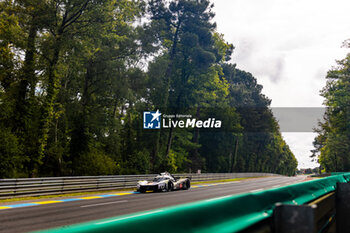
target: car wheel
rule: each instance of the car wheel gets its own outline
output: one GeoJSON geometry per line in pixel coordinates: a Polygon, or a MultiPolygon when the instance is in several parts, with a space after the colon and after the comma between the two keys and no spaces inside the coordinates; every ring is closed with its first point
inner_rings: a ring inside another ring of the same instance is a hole
{"type": "Polygon", "coordinates": [[[186,180],[185,184],[183,189],[186,190],[190,188],[190,181],[188,180],[186,180]]]}
{"type": "Polygon", "coordinates": [[[169,181],[167,186],[167,190],[168,192],[173,190],[173,183],[170,181],[169,181]]]}
{"type": "Polygon", "coordinates": [[[143,189],[140,188],[139,192],[141,193],[145,193],[146,191],[147,190],[143,189]]]}

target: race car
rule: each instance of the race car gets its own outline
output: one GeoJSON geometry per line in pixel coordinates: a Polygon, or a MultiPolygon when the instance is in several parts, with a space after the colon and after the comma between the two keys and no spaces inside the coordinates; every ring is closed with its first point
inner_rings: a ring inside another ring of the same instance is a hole
{"type": "Polygon", "coordinates": [[[186,190],[190,188],[190,183],[191,177],[187,177],[183,178],[178,177],[176,178],[169,173],[167,172],[163,172],[165,173],[161,173],[154,178],[152,182],[146,181],[147,180],[142,181],[138,181],[137,186],[137,191],[141,193],[145,193],[147,191],[151,191],[155,192],[160,191],[168,191],[179,190],[181,189],[186,190]]]}

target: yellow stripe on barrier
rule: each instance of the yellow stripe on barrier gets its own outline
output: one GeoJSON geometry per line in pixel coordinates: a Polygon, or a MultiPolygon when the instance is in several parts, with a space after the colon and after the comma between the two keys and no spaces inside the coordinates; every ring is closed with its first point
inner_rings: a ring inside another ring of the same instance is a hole
{"type": "Polygon", "coordinates": [[[0,209],[10,209],[11,207],[4,206],[0,206],[0,209]]]}
{"type": "Polygon", "coordinates": [[[103,198],[100,196],[91,196],[89,197],[85,197],[79,198],[77,199],[82,199],[87,200],[92,199],[103,198]]]}
{"type": "Polygon", "coordinates": [[[134,193],[115,193],[115,195],[129,195],[134,193]]]}
{"type": "Polygon", "coordinates": [[[40,202],[33,202],[31,203],[40,204],[47,204],[60,203],[64,201],[42,201],[40,202]]]}

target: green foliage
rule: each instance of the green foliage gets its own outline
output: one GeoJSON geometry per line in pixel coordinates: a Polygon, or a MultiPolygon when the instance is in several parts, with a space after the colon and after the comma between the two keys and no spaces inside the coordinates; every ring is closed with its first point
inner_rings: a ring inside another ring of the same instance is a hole
{"type": "Polygon", "coordinates": [[[325,98],[325,104],[327,108],[322,122],[319,122],[319,128],[315,130],[318,134],[314,141],[315,150],[311,151],[313,152],[312,158],[318,157],[321,167],[325,169],[327,172],[340,171],[350,171],[350,123],[349,119],[350,113],[350,55],[348,54],[346,58],[338,62],[338,67],[335,68],[329,71],[327,75],[327,83],[325,88],[321,91],[321,95],[325,98]]]}
{"type": "Polygon", "coordinates": [[[112,159],[101,150],[95,148],[91,148],[89,152],[84,153],[79,156],[77,163],[76,169],[74,173],[76,172],[76,174],[89,176],[89,175],[93,176],[102,175],[111,175],[116,173],[117,167],[117,166],[114,160],[112,159]]]}
{"type": "Polygon", "coordinates": [[[23,156],[21,156],[20,144],[19,146],[18,140],[15,135],[11,133],[8,129],[7,129],[3,127],[0,131],[0,177],[16,177],[21,175],[19,173],[23,164],[23,163],[26,158],[23,156]]]}

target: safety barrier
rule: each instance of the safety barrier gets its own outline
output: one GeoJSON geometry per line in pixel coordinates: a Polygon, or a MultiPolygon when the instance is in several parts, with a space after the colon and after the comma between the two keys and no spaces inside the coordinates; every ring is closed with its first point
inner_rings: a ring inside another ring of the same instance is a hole
{"type": "MultiPolygon", "coordinates": [[[[343,183],[349,187],[349,183],[350,174],[343,174],[291,185],[259,192],[228,196],[187,204],[144,212],[104,219],[92,222],[44,231],[43,232],[67,233],[88,232],[166,232],[170,233],[187,232],[215,233],[234,232],[273,232],[286,233],[275,227],[273,222],[283,222],[282,226],[289,226],[289,230],[293,229],[292,225],[285,225],[289,216],[282,213],[286,206],[304,206],[311,202],[310,208],[315,209],[315,205],[327,206],[328,201],[324,202],[319,200],[322,196],[326,200],[331,197],[324,196],[335,191],[337,186],[343,183]],[[272,225],[272,227],[267,228],[265,227],[272,225]]],[[[315,211],[310,211],[310,215],[319,220],[325,216],[315,211]]],[[[314,229],[309,231],[298,228],[299,231],[285,231],[302,233],[319,232],[314,229]]],[[[350,198],[350,192],[341,192],[338,196],[344,195],[343,199],[350,198]]],[[[307,223],[294,221],[295,217],[293,214],[292,222],[296,225],[302,225],[307,223]]],[[[334,217],[332,209],[327,207],[326,210],[334,217]]],[[[316,224],[323,225],[317,221],[312,221],[311,225],[316,224]]],[[[350,208],[348,203],[349,210],[342,211],[349,214],[350,208]]],[[[340,216],[340,219],[345,216],[340,216]]]]}
{"type": "MultiPolygon", "coordinates": [[[[0,199],[15,197],[35,196],[61,194],[77,192],[103,190],[113,190],[120,189],[135,188],[137,181],[153,179],[157,174],[148,174],[146,175],[126,175],[104,176],[86,176],[64,177],[29,178],[9,179],[0,179],[0,199]]],[[[273,176],[279,176],[275,174],[265,173],[214,173],[192,174],[174,174],[174,176],[192,176],[192,182],[196,182],[217,180],[239,178],[250,177],[273,176]]]]}
{"type": "Polygon", "coordinates": [[[350,191],[349,174],[344,174],[347,183],[336,183],[336,190],[320,197],[304,205],[294,205],[278,203],[275,208],[273,216],[266,220],[252,226],[241,232],[244,233],[348,233],[350,228],[350,223],[349,219],[350,213],[350,191]]]}

